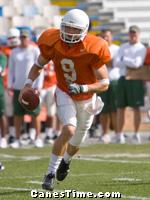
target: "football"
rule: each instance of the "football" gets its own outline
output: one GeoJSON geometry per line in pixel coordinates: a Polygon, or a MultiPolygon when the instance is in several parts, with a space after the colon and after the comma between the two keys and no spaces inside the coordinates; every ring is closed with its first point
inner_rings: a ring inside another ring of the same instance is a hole
{"type": "Polygon", "coordinates": [[[37,90],[29,90],[25,91],[22,95],[21,105],[27,110],[32,111],[36,109],[39,104],[40,100],[39,99],[39,94],[37,90]]]}

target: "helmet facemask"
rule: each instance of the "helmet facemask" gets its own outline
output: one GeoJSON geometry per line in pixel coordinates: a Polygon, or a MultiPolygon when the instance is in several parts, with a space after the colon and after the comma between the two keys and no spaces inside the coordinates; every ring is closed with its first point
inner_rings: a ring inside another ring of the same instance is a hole
{"type": "Polygon", "coordinates": [[[20,39],[17,37],[9,37],[7,40],[7,45],[10,47],[15,47],[19,45],[20,45],[20,39]]]}
{"type": "Polygon", "coordinates": [[[61,25],[60,28],[60,36],[61,38],[64,42],[72,44],[73,43],[77,43],[83,40],[86,35],[88,31],[89,23],[89,18],[87,14],[83,11],[79,9],[72,9],[66,13],[62,19],[61,25]]]}
{"type": "Polygon", "coordinates": [[[60,35],[62,40],[67,43],[77,43],[84,39],[85,36],[87,32],[88,28],[89,27],[84,28],[76,26],[70,23],[71,24],[67,23],[61,23],[61,30],[60,35]]]}
{"type": "Polygon", "coordinates": [[[20,31],[16,28],[10,28],[8,32],[7,39],[7,45],[10,47],[15,47],[19,45],[20,45],[20,31]]]}

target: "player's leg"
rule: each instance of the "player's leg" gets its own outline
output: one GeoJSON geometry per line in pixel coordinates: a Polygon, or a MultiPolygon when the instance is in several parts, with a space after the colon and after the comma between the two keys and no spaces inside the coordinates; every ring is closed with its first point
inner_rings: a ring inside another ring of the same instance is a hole
{"type": "Polygon", "coordinates": [[[112,82],[111,80],[110,89],[109,101],[110,107],[110,121],[111,127],[115,134],[117,133],[117,92],[118,82],[117,80],[113,80],[112,82]]]}
{"type": "Polygon", "coordinates": [[[8,134],[9,138],[8,136],[8,142],[9,144],[13,142],[15,138],[15,130],[14,123],[13,108],[13,101],[12,103],[13,99],[13,94],[7,91],[9,90],[5,89],[5,102],[6,106],[5,108],[5,112],[8,122],[8,130],[9,136],[8,134]]]}
{"type": "MultiPolygon", "coordinates": [[[[40,103],[36,108],[35,110],[31,111],[25,111],[25,115],[26,114],[30,115],[32,119],[31,124],[30,131],[29,129],[30,133],[31,134],[31,130],[32,131],[36,130],[35,131],[35,137],[32,136],[33,141],[35,146],[39,148],[43,147],[44,145],[41,135],[41,123],[39,113],[40,115],[40,108],[41,110],[40,103]]],[[[33,134],[34,132],[32,132],[33,134]]],[[[30,138],[31,136],[30,134],[30,138]]]]}
{"type": "Polygon", "coordinates": [[[23,121],[23,117],[25,113],[24,109],[19,102],[18,99],[20,91],[18,90],[14,90],[13,102],[14,118],[15,134],[16,134],[15,137],[16,137],[14,142],[11,144],[9,145],[13,148],[19,148],[21,146],[20,139],[21,133],[21,129],[23,121]]]}
{"type": "Polygon", "coordinates": [[[0,113],[0,120],[1,134],[0,148],[7,148],[7,120],[5,115],[3,114],[1,115],[0,113]]]}
{"type": "Polygon", "coordinates": [[[125,120],[125,109],[127,105],[126,88],[125,81],[126,83],[126,81],[124,77],[122,77],[118,80],[117,93],[117,133],[116,135],[117,139],[117,143],[125,144],[123,143],[125,143],[125,139],[123,131],[125,120]]]}
{"type": "Polygon", "coordinates": [[[103,144],[107,144],[110,143],[111,139],[108,132],[109,132],[110,122],[110,114],[108,113],[101,113],[100,116],[100,122],[102,129],[102,133],[100,137],[100,142],[105,143],[103,144]]]}
{"type": "Polygon", "coordinates": [[[110,116],[112,125],[112,127],[115,133],[117,132],[117,112],[116,111],[114,112],[110,112],[110,116]]]}
{"type": "Polygon", "coordinates": [[[45,175],[44,180],[42,186],[43,189],[52,190],[54,189],[54,184],[56,172],[61,161],[67,146],[70,139],[74,134],[76,129],[77,120],[76,117],[76,108],[74,103],[70,97],[65,93],[58,89],[57,89],[56,93],[57,109],[58,115],[61,122],[63,126],[62,129],[61,133],[55,141],[53,147],[51,157],[48,168],[46,176],[45,175]]]}
{"type": "Polygon", "coordinates": [[[5,103],[4,90],[2,90],[0,94],[0,122],[1,134],[0,147],[3,148],[7,148],[7,120],[5,114],[5,103]]]}
{"type": "Polygon", "coordinates": [[[100,137],[100,140],[101,142],[107,144],[105,143],[110,143],[111,140],[109,135],[108,133],[110,125],[110,113],[109,115],[110,107],[110,99],[109,101],[110,97],[109,99],[110,86],[108,90],[109,91],[104,92],[100,95],[102,99],[103,103],[104,101],[104,106],[101,113],[100,114],[100,122],[102,129],[102,133],[100,137]]]}
{"type": "Polygon", "coordinates": [[[141,138],[139,132],[140,125],[141,121],[141,112],[139,107],[135,108],[133,108],[134,116],[134,130],[135,134],[133,135],[133,139],[135,139],[137,143],[141,143],[141,138]]]}
{"type": "Polygon", "coordinates": [[[91,99],[87,101],[81,101],[83,102],[76,103],[77,115],[77,120],[78,120],[77,124],[77,128],[75,132],[75,133],[70,140],[65,153],[57,171],[57,180],[61,181],[65,179],[69,172],[70,164],[72,157],[78,152],[80,145],[85,138],[89,128],[91,127],[93,121],[94,115],[89,113],[88,112],[84,110],[85,102],[87,103],[91,102],[91,99]]]}
{"type": "Polygon", "coordinates": [[[34,143],[35,147],[40,148],[42,148],[44,145],[43,140],[41,136],[41,121],[39,115],[39,111],[37,115],[36,113],[36,115],[32,114],[32,120],[33,126],[35,130],[36,133],[34,143]]]}
{"type": "Polygon", "coordinates": [[[141,140],[139,130],[141,122],[141,115],[140,106],[144,106],[144,86],[142,81],[138,80],[132,80],[128,81],[130,80],[127,81],[128,85],[128,96],[129,106],[133,108],[134,116],[134,128],[133,141],[137,143],[141,143],[141,140]]]}
{"type": "Polygon", "coordinates": [[[119,143],[124,144],[125,142],[125,138],[123,132],[124,125],[125,119],[125,108],[118,108],[117,111],[117,143],[119,143]]]}
{"type": "Polygon", "coordinates": [[[56,139],[55,130],[56,132],[56,119],[57,121],[56,114],[56,106],[54,93],[55,93],[56,86],[55,85],[47,89],[47,92],[45,100],[45,104],[47,112],[46,127],[46,131],[45,129],[46,135],[47,140],[51,143],[53,143],[53,140],[56,139]]]}

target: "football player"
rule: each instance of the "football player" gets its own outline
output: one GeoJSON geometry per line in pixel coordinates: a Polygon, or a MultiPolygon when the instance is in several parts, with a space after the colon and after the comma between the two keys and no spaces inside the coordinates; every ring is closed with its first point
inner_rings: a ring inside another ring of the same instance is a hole
{"type": "Polygon", "coordinates": [[[36,62],[29,73],[28,78],[23,89],[22,90],[19,97],[19,101],[21,101],[22,94],[27,90],[32,90],[32,83],[39,75],[44,65],[48,63],[51,59],[54,63],[57,80],[56,96],[57,112],[60,120],[63,126],[61,133],[54,143],[52,151],[50,163],[42,185],[43,189],[54,190],[55,176],[59,182],[60,181],[64,180],[68,173],[72,157],[79,151],[79,147],[92,123],[94,115],[99,113],[104,105],[101,99],[96,97],[96,92],[102,92],[108,89],[109,82],[107,70],[105,65],[110,59],[110,53],[106,41],[101,38],[88,34],[89,18],[85,12],[79,9],[72,9],[65,14],[63,18],[59,29],[48,29],[43,32],[39,38],[38,43],[41,53],[36,62]]]}
{"type": "Polygon", "coordinates": [[[126,139],[124,135],[125,115],[126,109],[127,107],[131,107],[133,111],[133,123],[134,133],[132,138],[134,143],[138,143],[139,144],[141,143],[141,139],[139,131],[140,130],[141,118],[141,112],[140,107],[145,105],[144,104],[144,95],[145,91],[143,81],[138,79],[134,80],[127,80],[126,77],[128,68],[131,69],[137,69],[143,65],[146,54],[146,48],[142,43],[140,40],[141,31],[139,27],[135,25],[133,25],[129,27],[128,33],[129,37],[129,41],[121,45],[117,54],[115,64],[116,62],[116,67],[118,67],[120,72],[120,78],[118,79],[117,94],[117,143],[125,144],[126,140],[126,139]]]}
{"type": "MultiPolygon", "coordinates": [[[[8,133],[9,131],[8,142],[9,144],[13,142],[15,138],[15,129],[14,124],[13,107],[13,91],[8,89],[8,78],[9,66],[6,66],[5,71],[4,77],[5,95],[6,106],[5,111],[7,117],[8,123],[8,133]]],[[[15,28],[11,28],[8,30],[7,39],[7,46],[5,48],[4,52],[6,55],[8,60],[13,49],[20,45],[20,33],[19,29],[15,28]]]]}
{"type": "Polygon", "coordinates": [[[117,131],[116,128],[117,119],[116,121],[117,113],[117,105],[116,101],[117,91],[117,81],[119,77],[119,68],[115,67],[115,65],[114,61],[119,49],[119,46],[115,44],[113,44],[112,31],[109,29],[105,29],[101,31],[101,37],[107,41],[111,55],[111,60],[107,65],[108,72],[110,81],[109,89],[105,92],[101,94],[100,95],[105,104],[100,115],[100,123],[102,127],[102,134],[100,138],[100,141],[103,143],[107,144],[111,142],[111,138],[109,134],[109,129],[112,125],[112,127],[116,134],[117,131]]]}

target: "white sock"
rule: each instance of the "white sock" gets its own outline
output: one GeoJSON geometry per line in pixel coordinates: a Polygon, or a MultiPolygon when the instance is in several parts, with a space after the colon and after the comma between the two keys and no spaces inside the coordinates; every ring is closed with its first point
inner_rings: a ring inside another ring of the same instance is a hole
{"type": "Polygon", "coordinates": [[[30,128],[29,131],[29,135],[32,141],[33,140],[34,141],[36,137],[36,132],[35,128],[30,128]]]}
{"type": "Polygon", "coordinates": [[[124,133],[123,132],[119,132],[118,134],[117,132],[118,137],[124,137],[124,133]]]}
{"type": "Polygon", "coordinates": [[[65,163],[69,163],[71,161],[72,157],[71,155],[66,152],[65,153],[63,158],[65,162],[65,163]]]}
{"type": "Polygon", "coordinates": [[[53,138],[54,134],[53,132],[53,128],[46,128],[45,133],[46,131],[46,136],[50,136],[48,137],[53,138]]]}
{"type": "Polygon", "coordinates": [[[14,126],[10,126],[9,129],[9,135],[15,137],[15,127],[14,126]]]}
{"type": "Polygon", "coordinates": [[[47,173],[50,174],[50,173],[55,174],[56,174],[56,172],[60,163],[62,159],[62,156],[58,156],[54,154],[52,154],[51,157],[49,164],[47,173]]]}

